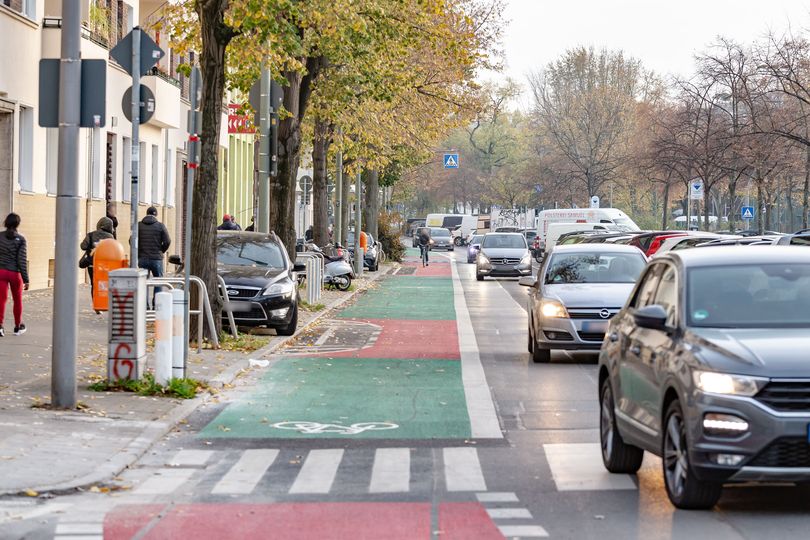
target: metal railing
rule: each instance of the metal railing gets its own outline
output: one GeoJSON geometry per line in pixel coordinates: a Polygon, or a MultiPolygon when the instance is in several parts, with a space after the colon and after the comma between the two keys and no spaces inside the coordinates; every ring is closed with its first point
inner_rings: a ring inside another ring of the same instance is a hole
{"type": "MultiPolygon", "coordinates": [[[[198,276],[191,276],[190,281],[192,285],[197,287],[198,297],[197,309],[192,309],[189,305],[189,316],[197,316],[197,354],[201,353],[202,349],[202,339],[204,326],[203,313],[207,321],[214,346],[219,348],[219,337],[216,333],[216,329],[205,283],[198,276]]],[[[184,279],[181,275],[180,277],[155,277],[147,279],[147,298],[152,298],[155,287],[180,288],[184,288],[184,279]]],[[[150,310],[147,306],[146,321],[154,321],[155,317],[154,306],[150,310]]],[[[188,298],[190,291],[187,291],[188,298]]]]}
{"type": "Polygon", "coordinates": [[[304,259],[306,268],[306,291],[307,301],[310,305],[314,305],[320,300],[324,277],[325,265],[325,258],[322,253],[314,252],[300,252],[296,254],[296,259],[304,259]]]}
{"type": "Polygon", "coordinates": [[[238,338],[238,330],[235,322],[226,284],[221,275],[217,275],[219,296],[222,300],[223,306],[223,310],[227,315],[229,326],[231,333],[234,338],[238,338]]]}

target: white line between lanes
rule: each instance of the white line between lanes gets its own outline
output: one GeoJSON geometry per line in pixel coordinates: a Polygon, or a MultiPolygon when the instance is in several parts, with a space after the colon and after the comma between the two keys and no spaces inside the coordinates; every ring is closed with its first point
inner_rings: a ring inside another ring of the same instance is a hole
{"type": "Polygon", "coordinates": [[[600,443],[579,443],[577,444],[543,444],[545,455],[550,467],[554,481],[559,491],[590,491],[613,490],[634,490],[638,488],[630,475],[609,473],[604,467],[602,461],[600,443]]]}

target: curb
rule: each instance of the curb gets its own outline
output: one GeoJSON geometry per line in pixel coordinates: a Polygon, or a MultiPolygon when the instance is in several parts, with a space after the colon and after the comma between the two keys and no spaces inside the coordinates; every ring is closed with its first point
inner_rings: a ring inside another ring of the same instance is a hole
{"type": "MultiPolygon", "coordinates": [[[[51,492],[67,492],[84,487],[102,483],[116,476],[143,456],[153,444],[162,438],[199,407],[214,396],[210,393],[184,402],[173,409],[162,419],[145,428],[139,436],[123,449],[99,466],[91,473],[68,481],[55,484],[28,488],[40,493],[51,492]]],[[[319,313],[307,323],[296,330],[295,334],[256,350],[253,355],[260,357],[271,354],[293,340],[357,295],[366,290],[373,284],[400,265],[392,262],[387,271],[376,272],[362,287],[343,297],[319,313]]],[[[212,386],[221,387],[232,382],[243,371],[249,368],[249,359],[237,361],[207,382],[212,386]]],[[[0,491],[0,497],[21,494],[22,490],[0,491]]]]}

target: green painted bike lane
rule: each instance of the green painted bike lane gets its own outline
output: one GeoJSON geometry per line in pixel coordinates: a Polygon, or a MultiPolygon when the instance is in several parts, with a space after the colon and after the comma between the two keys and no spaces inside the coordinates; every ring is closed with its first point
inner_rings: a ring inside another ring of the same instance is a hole
{"type": "MultiPolygon", "coordinates": [[[[460,356],[454,353],[448,358],[403,358],[401,347],[389,342],[386,346],[373,348],[374,357],[291,356],[281,358],[272,364],[253,390],[238,401],[230,404],[199,433],[202,438],[300,439],[349,438],[385,439],[464,439],[472,437],[462,378],[460,356]]],[[[452,279],[448,277],[425,277],[409,275],[383,277],[378,287],[361,294],[356,302],[339,313],[336,318],[370,321],[386,328],[418,324],[424,331],[420,332],[423,348],[429,350],[434,339],[458,339],[458,334],[446,332],[448,322],[456,320],[452,279]]],[[[459,350],[456,342],[450,349],[459,350]]],[[[413,353],[412,341],[407,348],[413,353]]]]}

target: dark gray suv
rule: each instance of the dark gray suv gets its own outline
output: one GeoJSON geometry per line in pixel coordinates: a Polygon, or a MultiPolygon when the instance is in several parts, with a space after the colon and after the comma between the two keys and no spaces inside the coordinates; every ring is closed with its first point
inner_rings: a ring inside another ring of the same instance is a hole
{"type": "Polygon", "coordinates": [[[603,461],[609,472],[634,473],[640,468],[644,450],[662,457],[664,482],[669,498],[679,508],[710,508],[720,499],[723,483],[751,481],[810,482],[810,362],[806,359],[810,345],[810,250],[782,247],[744,247],[740,246],[675,251],[650,261],[623,310],[612,319],[599,358],[600,431],[603,461]]]}

